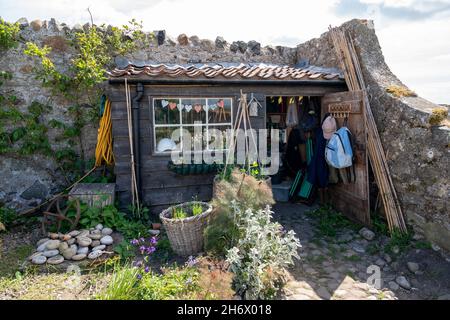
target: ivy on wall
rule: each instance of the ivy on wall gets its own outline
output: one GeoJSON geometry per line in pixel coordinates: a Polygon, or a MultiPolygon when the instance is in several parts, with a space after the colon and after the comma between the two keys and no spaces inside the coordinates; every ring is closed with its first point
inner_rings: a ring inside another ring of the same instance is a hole
{"type": "MultiPolygon", "coordinates": [[[[142,25],[133,19],[126,25],[119,27],[92,26],[86,30],[75,33],[73,39],[69,42],[76,52],[66,71],[60,71],[50,57],[51,48],[47,46],[40,47],[32,42],[27,42],[23,53],[34,58],[35,64],[33,70],[36,78],[40,80],[43,86],[49,89],[52,95],[61,95],[71,102],[68,112],[72,119],[70,125],[54,119],[44,122],[43,115],[51,111],[51,107],[35,101],[30,104],[25,112],[19,110],[17,98],[10,94],[0,93],[0,154],[13,154],[24,156],[35,154],[40,154],[54,159],[64,173],[67,181],[72,181],[82,175],[88,164],[84,162],[85,158],[81,133],[84,126],[98,118],[97,106],[100,99],[101,93],[98,85],[106,80],[106,71],[111,65],[114,56],[129,53],[137,49],[139,45],[146,45],[150,40],[142,30],[142,25]],[[49,139],[48,132],[50,128],[55,129],[60,134],[55,137],[55,142],[61,142],[65,147],[57,148],[53,146],[49,139]],[[74,149],[78,144],[80,155],[74,149]]],[[[19,28],[18,24],[12,24],[0,19],[0,49],[5,51],[17,46],[19,28]]],[[[0,86],[6,81],[10,80],[12,76],[10,72],[0,71],[0,86]]]]}

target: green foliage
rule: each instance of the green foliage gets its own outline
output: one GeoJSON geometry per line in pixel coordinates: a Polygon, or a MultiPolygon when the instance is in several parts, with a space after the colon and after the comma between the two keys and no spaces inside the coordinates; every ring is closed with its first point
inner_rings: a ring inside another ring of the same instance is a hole
{"type": "Polygon", "coordinates": [[[117,265],[108,286],[103,293],[98,296],[99,299],[106,300],[160,300],[189,299],[194,298],[195,294],[199,292],[198,280],[199,274],[197,270],[191,267],[178,268],[178,267],[167,268],[163,270],[163,274],[157,274],[150,272],[145,272],[138,268],[127,265],[122,267],[117,265]]]}
{"type": "Polygon", "coordinates": [[[17,214],[15,211],[15,210],[5,207],[0,207],[0,222],[7,228],[13,223],[15,222],[17,218],[17,214]]]}
{"type": "Polygon", "coordinates": [[[212,201],[214,211],[209,224],[204,233],[205,243],[206,250],[214,255],[224,256],[227,250],[235,245],[239,237],[238,226],[234,218],[233,206],[236,205],[242,210],[248,209],[257,210],[264,208],[265,206],[274,204],[274,201],[271,189],[266,183],[257,180],[253,177],[241,172],[237,169],[234,169],[228,178],[215,182],[217,191],[215,197],[212,201]]]}
{"type": "Polygon", "coordinates": [[[114,250],[119,256],[122,261],[127,261],[131,258],[135,256],[135,251],[133,246],[127,240],[123,240],[123,241],[116,245],[115,244],[114,250]]]}
{"type": "Polygon", "coordinates": [[[203,206],[199,203],[194,203],[192,206],[191,211],[192,209],[192,215],[195,216],[201,214],[203,211],[203,206]]]}
{"type": "Polygon", "coordinates": [[[187,214],[182,207],[178,207],[173,209],[173,213],[172,218],[175,219],[183,219],[187,217],[187,214]]]}
{"type": "Polygon", "coordinates": [[[24,260],[33,252],[34,248],[32,245],[19,245],[21,246],[14,247],[2,254],[0,266],[0,279],[16,274],[24,260]]]}
{"type": "Polygon", "coordinates": [[[137,44],[140,42],[144,45],[148,44],[145,34],[142,30],[142,23],[137,22],[134,18],[127,25],[123,25],[122,28],[116,27],[111,27],[111,34],[106,35],[105,42],[109,50],[118,54],[123,55],[133,51],[137,48],[137,44]]]}
{"type": "Polygon", "coordinates": [[[391,237],[388,243],[385,247],[385,251],[392,254],[394,250],[392,249],[395,247],[399,248],[400,252],[406,250],[411,244],[412,237],[412,233],[411,232],[405,233],[400,232],[400,231],[396,229],[391,233],[391,237]]]}
{"type": "Polygon", "coordinates": [[[318,231],[324,236],[335,237],[339,229],[346,228],[356,229],[357,225],[350,221],[343,215],[332,208],[328,206],[323,206],[315,210],[308,212],[307,215],[316,217],[318,221],[316,226],[318,231]]]}
{"type": "Polygon", "coordinates": [[[20,30],[19,24],[17,23],[9,23],[0,18],[0,49],[6,50],[14,47],[18,44],[17,43],[18,34],[20,30]]]}
{"type": "Polygon", "coordinates": [[[294,231],[285,232],[280,224],[272,221],[272,212],[268,206],[263,210],[255,210],[250,209],[243,211],[235,205],[234,209],[235,217],[241,233],[241,237],[235,246],[228,251],[227,256],[227,260],[230,264],[230,269],[234,273],[232,285],[237,294],[246,299],[273,299],[282,287],[283,281],[283,269],[294,263],[292,258],[299,258],[297,251],[300,246],[300,242],[295,236],[294,231]]]}

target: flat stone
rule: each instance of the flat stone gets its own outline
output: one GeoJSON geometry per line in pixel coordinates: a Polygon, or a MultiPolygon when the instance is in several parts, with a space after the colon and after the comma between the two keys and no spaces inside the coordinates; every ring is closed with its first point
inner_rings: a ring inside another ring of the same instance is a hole
{"type": "Polygon", "coordinates": [[[40,20],[33,20],[30,24],[30,25],[34,32],[35,31],[39,31],[42,27],[42,21],[40,20]]]}
{"type": "Polygon", "coordinates": [[[358,232],[364,238],[369,241],[373,240],[375,237],[375,233],[367,228],[365,227],[358,232]]]}
{"type": "Polygon", "coordinates": [[[60,255],[57,255],[52,257],[47,260],[47,263],[54,265],[61,264],[63,261],[64,263],[64,257],[60,255]]]}
{"type": "Polygon", "coordinates": [[[189,44],[189,40],[186,34],[180,34],[177,39],[179,44],[179,45],[184,46],[188,45],[189,44]]]}
{"type": "Polygon", "coordinates": [[[218,36],[215,41],[215,44],[216,48],[220,49],[224,49],[226,47],[227,43],[227,42],[223,37],[219,36],[218,36]]]}
{"type": "Polygon", "coordinates": [[[107,245],[111,245],[113,243],[113,239],[112,237],[108,235],[109,236],[104,236],[104,237],[100,239],[101,244],[107,245]]]}
{"type": "Polygon", "coordinates": [[[94,240],[93,242],[92,240],[91,247],[95,247],[101,245],[100,240],[94,240]]]}
{"type": "Polygon", "coordinates": [[[40,239],[37,243],[36,246],[38,247],[50,240],[49,238],[42,238],[44,239],[40,239]]]}
{"type": "Polygon", "coordinates": [[[35,182],[20,195],[23,199],[27,200],[36,199],[44,199],[47,197],[48,193],[47,187],[43,184],[36,180],[35,182]]]}
{"type": "Polygon", "coordinates": [[[62,252],[62,256],[63,255],[65,259],[69,260],[73,258],[77,253],[77,249],[75,248],[69,248],[65,250],[62,252]]]}
{"type": "Polygon", "coordinates": [[[47,261],[47,257],[46,257],[42,255],[37,255],[39,256],[35,256],[32,260],[32,263],[35,264],[39,265],[43,264],[47,261]]]}
{"type": "Polygon", "coordinates": [[[48,241],[51,241],[49,240],[46,242],[45,242],[39,246],[37,247],[37,251],[40,252],[42,252],[46,250],[47,249],[46,245],[47,246],[48,241]]]}
{"type": "Polygon", "coordinates": [[[34,259],[32,258],[36,258],[35,257],[43,255],[42,252],[36,252],[34,253],[27,259],[31,261],[32,260],[34,259]]]}
{"type": "Polygon", "coordinates": [[[377,266],[384,267],[382,266],[386,265],[386,261],[380,258],[376,260],[375,263],[377,266]]]}
{"type": "Polygon", "coordinates": [[[410,290],[411,288],[411,286],[407,279],[403,276],[397,276],[395,282],[401,287],[407,290],[410,290]]]}
{"type": "Polygon", "coordinates": [[[59,239],[60,235],[57,233],[48,233],[48,236],[49,238],[54,240],[59,239]]]}
{"type": "Polygon", "coordinates": [[[89,253],[88,258],[91,259],[96,259],[100,257],[103,253],[103,251],[101,250],[96,250],[89,253]]]}
{"type": "Polygon", "coordinates": [[[59,239],[62,241],[67,241],[71,239],[72,238],[71,236],[67,234],[62,234],[64,235],[60,235],[59,239]]]}
{"type": "Polygon", "coordinates": [[[101,234],[90,234],[86,236],[93,240],[99,240],[104,236],[101,234]]]}
{"type": "Polygon", "coordinates": [[[87,255],[89,251],[89,247],[81,247],[77,250],[76,254],[85,254],[87,255]]]}
{"type": "Polygon", "coordinates": [[[419,265],[419,264],[414,262],[407,262],[407,266],[409,270],[413,273],[415,273],[420,270],[419,265]]]}
{"type": "Polygon", "coordinates": [[[102,224],[97,224],[95,227],[96,230],[100,230],[100,231],[104,228],[102,224]]]}
{"type": "Polygon", "coordinates": [[[73,245],[76,241],[76,239],[74,238],[72,238],[67,241],[68,245],[73,245]]]}
{"type": "Polygon", "coordinates": [[[51,257],[55,256],[59,254],[59,251],[56,249],[52,250],[48,250],[43,252],[42,255],[43,255],[48,258],[51,257]]]}
{"type": "Polygon", "coordinates": [[[436,252],[441,250],[441,249],[438,245],[434,244],[431,245],[433,250],[436,251],[436,252]]]}
{"type": "Polygon", "coordinates": [[[365,253],[365,247],[364,249],[361,245],[357,244],[353,244],[355,245],[352,245],[352,248],[355,252],[360,253],[365,253]]]}
{"type": "Polygon", "coordinates": [[[331,295],[327,289],[323,287],[319,287],[316,291],[315,289],[317,295],[322,298],[325,299],[330,299],[331,297],[331,295]]]}
{"type": "Polygon", "coordinates": [[[46,243],[46,249],[51,250],[57,249],[59,246],[61,241],[59,240],[51,240],[46,243]]]}
{"type": "Polygon", "coordinates": [[[252,40],[247,43],[248,48],[252,53],[256,55],[260,55],[261,51],[261,46],[259,42],[252,40]]]}
{"type": "Polygon", "coordinates": [[[68,235],[69,235],[73,238],[78,237],[76,236],[80,235],[81,232],[77,230],[74,230],[68,233],[68,235]]]}
{"type": "Polygon", "coordinates": [[[61,242],[58,248],[59,251],[61,252],[69,248],[69,244],[66,242],[61,242]]]}
{"type": "Polygon", "coordinates": [[[72,260],[77,261],[79,261],[84,259],[88,256],[85,254],[77,254],[73,256],[72,259],[72,260]]]}
{"type": "Polygon", "coordinates": [[[395,254],[399,254],[400,252],[400,248],[397,246],[393,246],[392,248],[392,252],[395,254]]]}
{"type": "Polygon", "coordinates": [[[160,234],[160,230],[149,230],[149,234],[153,236],[158,236],[160,234]]]}
{"type": "Polygon", "coordinates": [[[384,254],[383,257],[386,262],[386,263],[390,263],[392,262],[392,258],[387,254],[384,254]]]}
{"type": "Polygon", "coordinates": [[[101,233],[104,235],[111,235],[113,232],[114,231],[110,228],[104,227],[106,228],[103,228],[101,233]]]}
{"type": "Polygon", "coordinates": [[[440,296],[436,299],[441,300],[450,300],[450,294],[445,294],[440,296]]]}
{"type": "Polygon", "coordinates": [[[87,247],[88,246],[92,243],[92,239],[88,237],[82,236],[78,236],[77,239],[77,243],[81,246],[87,247]]]}
{"type": "Polygon", "coordinates": [[[106,245],[101,245],[94,247],[92,250],[92,251],[103,250],[106,248],[106,245]]]}

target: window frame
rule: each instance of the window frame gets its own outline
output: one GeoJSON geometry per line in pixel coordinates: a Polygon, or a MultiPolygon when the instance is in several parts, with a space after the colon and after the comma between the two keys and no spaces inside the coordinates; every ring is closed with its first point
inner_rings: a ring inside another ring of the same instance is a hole
{"type": "MultiPolygon", "coordinates": [[[[207,135],[207,139],[209,139],[209,127],[226,126],[233,130],[234,112],[234,96],[200,96],[202,95],[195,96],[191,95],[187,96],[179,96],[161,95],[150,97],[150,108],[152,115],[152,124],[153,146],[153,150],[152,154],[158,156],[171,155],[169,154],[173,151],[157,152],[156,131],[157,128],[184,128],[200,126],[206,128],[207,135]],[[157,124],[155,120],[155,100],[163,100],[161,99],[170,100],[178,100],[176,105],[181,104],[181,99],[202,99],[206,101],[206,105],[208,105],[208,100],[217,99],[230,99],[230,122],[224,123],[209,123],[209,108],[206,108],[206,122],[201,124],[183,124],[182,110],[178,110],[180,115],[180,124],[157,124]]],[[[197,152],[212,151],[212,152],[217,151],[222,152],[227,150],[226,148],[218,150],[216,149],[211,150],[207,148],[205,148],[200,151],[196,151],[192,150],[191,153],[197,152]]]]}

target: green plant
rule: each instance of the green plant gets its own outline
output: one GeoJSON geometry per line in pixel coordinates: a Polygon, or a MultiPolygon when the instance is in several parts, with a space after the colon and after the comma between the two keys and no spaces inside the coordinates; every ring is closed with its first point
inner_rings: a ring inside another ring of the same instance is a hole
{"type": "Polygon", "coordinates": [[[18,23],[9,23],[0,18],[0,49],[6,50],[15,47],[17,43],[17,39],[20,28],[18,23]]]}
{"type": "Polygon", "coordinates": [[[195,216],[201,214],[203,211],[203,206],[199,203],[194,203],[192,206],[191,211],[192,209],[192,215],[195,216]]]}
{"type": "Polygon", "coordinates": [[[173,209],[173,213],[172,218],[175,219],[183,219],[187,217],[188,216],[187,214],[182,207],[178,207],[173,209]]]}
{"type": "Polygon", "coordinates": [[[270,299],[274,298],[281,288],[283,283],[283,269],[293,263],[293,258],[299,258],[297,250],[300,246],[300,242],[295,236],[294,231],[285,232],[280,224],[272,221],[272,212],[268,206],[262,210],[255,211],[250,209],[243,211],[238,207],[234,205],[234,211],[238,226],[242,234],[236,246],[227,251],[227,262],[230,263],[230,269],[234,273],[232,285],[237,294],[246,299],[270,299]]]}
{"type": "Polygon", "coordinates": [[[317,223],[316,227],[319,232],[324,236],[335,237],[339,229],[346,228],[350,228],[354,229],[358,226],[345,217],[345,216],[328,206],[323,206],[319,208],[312,211],[307,212],[307,216],[314,217],[317,219],[317,223]]]}
{"type": "Polygon", "coordinates": [[[118,244],[114,246],[114,251],[118,254],[119,254],[121,260],[124,261],[128,261],[130,258],[135,257],[135,251],[133,247],[129,242],[129,241],[124,240],[118,244]]]}
{"type": "Polygon", "coordinates": [[[215,197],[212,201],[214,211],[209,224],[204,233],[205,245],[206,250],[215,255],[224,256],[227,250],[235,245],[239,238],[239,229],[234,217],[233,205],[239,206],[243,211],[247,208],[254,210],[258,210],[263,208],[267,205],[273,205],[274,201],[271,188],[266,183],[257,180],[253,177],[241,172],[237,169],[233,169],[228,179],[224,179],[216,182],[217,191],[215,197]]]}
{"type": "Polygon", "coordinates": [[[6,227],[4,228],[9,228],[9,227],[12,223],[16,221],[17,217],[17,212],[16,214],[15,210],[5,207],[0,207],[0,222],[6,227]]]}
{"type": "Polygon", "coordinates": [[[400,231],[396,229],[391,232],[391,237],[389,241],[386,245],[384,250],[388,253],[394,253],[393,247],[398,247],[399,251],[403,251],[407,249],[411,244],[412,237],[411,232],[405,233],[400,232],[400,231]]]}
{"type": "Polygon", "coordinates": [[[130,266],[126,266],[122,267],[118,264],[114,268],[113,274],[107,288],[103,293],[98,296],[99,299],[106,300],[134,300],[138,298],[139,290],[139,281],[137,276],[139,272],[138,269],[130,266]]]}

